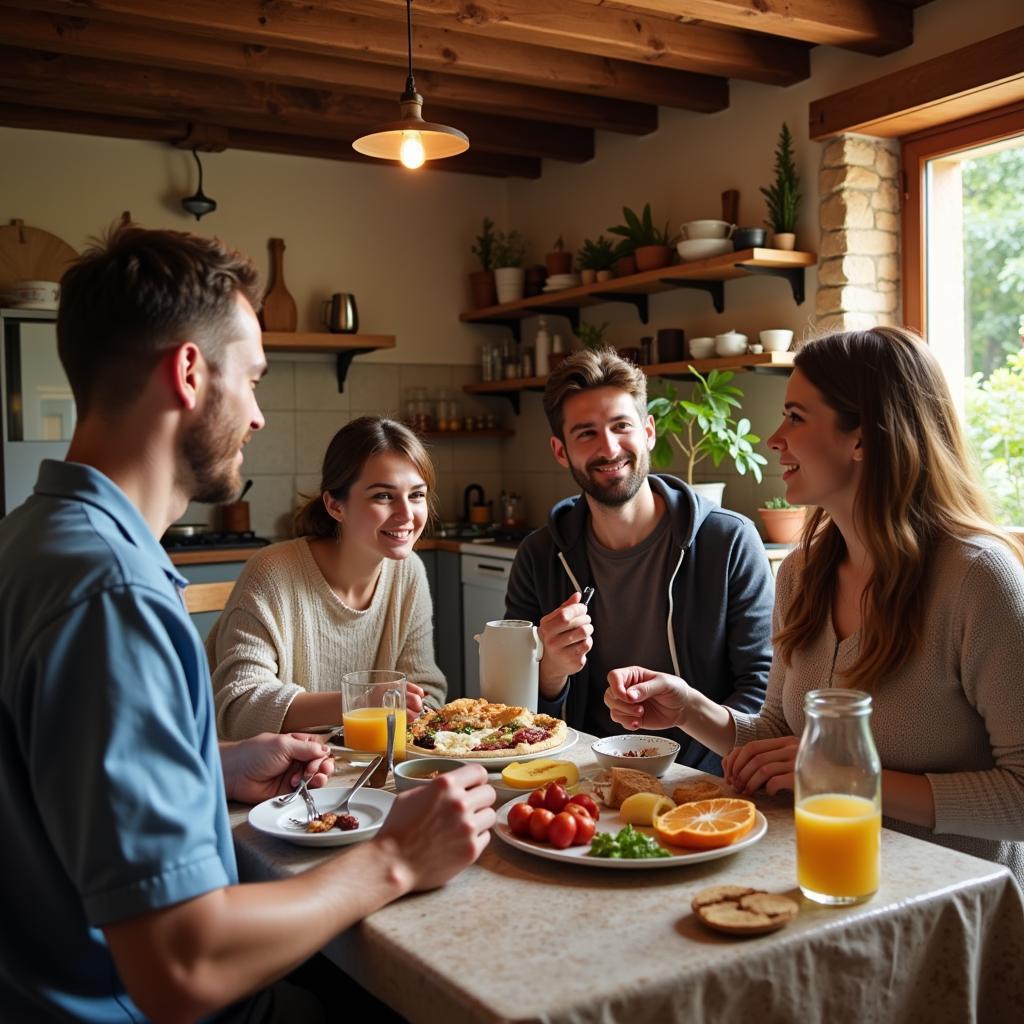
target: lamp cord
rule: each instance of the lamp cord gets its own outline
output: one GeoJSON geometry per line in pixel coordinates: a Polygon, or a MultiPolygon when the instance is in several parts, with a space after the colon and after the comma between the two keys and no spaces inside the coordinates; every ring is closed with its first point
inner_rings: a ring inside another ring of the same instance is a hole
{"type": "Polygon", "coordinates": [[[201,163],[198,157],[196,147],[192,147],[192,154],[197,164],[199,177],[198,188],[198,192],[202,193],[203,177],[203,171],[201,163]]]}
{"type": "Polygon", "coordinates": [[[413,0],[406,0],[407,6],[407,41],[408,71],[406,87],[406,94],[416,93],[413,69],[412,50],[411,6],[413,0]]]}

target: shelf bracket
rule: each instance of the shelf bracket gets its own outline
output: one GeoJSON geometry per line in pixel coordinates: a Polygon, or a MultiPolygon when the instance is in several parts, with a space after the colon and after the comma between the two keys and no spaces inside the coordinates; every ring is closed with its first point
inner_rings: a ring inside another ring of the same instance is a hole
{"type": "Polygon", "coordinates": [[[529,307],[531,312],[540,315],[556,315],[566,317],[569,321],[575,334],[578,332],[580,320],[580,311],[579,307],[544,305],[545,306],[529,307]]]}
{"type": "Polygon", "coordinates": [[[661,278],[661,283],[672,287],[704,291],[710,294],[716,312],[724,313],[724,281],[712,281],[669,278],[661,278]]]}
{"type": "Polygon", "coordinates": [[[347,377],[353,358],[358,355],[370,352],[375,350],[368,348],[357,348],[344,350],[336,352],[336,368],[338,387],[338,392],[343,394],[347,377]]]}
{"type": "Polygon", "coordinates": [[[614,302],[630,304],[636,307],[640,319],[643,324],[648,324],[649,318],[648,295],[644,293],[612,292],[592,292],[593,296],[607,302],[614,302]]]}
{"type": "Polygon", "coordinates": [[[514,339],[517,344],[521,341],[521,318],[486,317],[477,319],[472,322],[499,326],[508,328],[512,333],[514,339]]]}
{"type": "Polygon", "coordinates": [[[741,264],[735,264],[738,268],[749,274],[758,274],[783,278],[789,282],[795,302],[798,306],[803,303],[805,298],[805,272],[803,267],[778,267],[756,266],[741,264]]]}

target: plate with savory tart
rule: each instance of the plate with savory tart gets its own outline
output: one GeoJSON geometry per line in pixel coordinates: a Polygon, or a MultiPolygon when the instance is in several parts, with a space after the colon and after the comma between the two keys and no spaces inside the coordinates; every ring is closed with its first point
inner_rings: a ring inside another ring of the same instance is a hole
{"type": "Polygon", "coordinates": [[[248,819],[253,828],[268,835],[302,846],[326,847],[347,845],[371,838],[379,831],[390,810],[395,798],[394,794],[383,790],[361,790],[353,797],[348,814],[336,819],[328,810],[338,804],[348,790],[348,786],[332,786],[308,790],[322,816],[310,827],[305,824],[305,809],[301,800],[297,799],[283,806],[279,805],[274,797],[255,806],[250,810],[248,819]]]}
{"type": "Polygon", "coordinates": [[[435,710],[427,710],[409,725],[405,754],[414,757],[443,757],[484,764],[487,768],[502,768],[513,762],[554,755],[572,747],[578,741],[578,733],[568,727],[563,720],[532,712],[525,708],[489,702],[483,699],[462,698],[435,710]]]}

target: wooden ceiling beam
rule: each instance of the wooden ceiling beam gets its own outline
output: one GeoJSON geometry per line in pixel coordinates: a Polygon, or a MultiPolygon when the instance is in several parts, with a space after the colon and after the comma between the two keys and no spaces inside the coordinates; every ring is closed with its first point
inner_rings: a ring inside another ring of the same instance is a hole
{"type": "MultiPolygon", "coordinates": [[[[830,45],[875,55],[890,53],[910,45],[913,40],[913,13],[909,8],[881,0],[787,0],[783,3],[757,2],[750,0],[612,0],[611,6],[650,15],[683,19],[697,19],[736,29],[741,29],[817,44],[830,45]]],[[[583,3],[607,8],[606,0],[579,0],[583,3]]],[[[424,1],[417,0],[416,8],[424,1]]]]}
{"type": "MultiPolygon", "coordinates": [[[[705,24],[686,24],[672,18],[572,0],[546,0],[542,3],[517,0],[416,0],[413,7],[414,40],[418,46],[422,35],[433,30],[448,30],[458,35],[468,34],[502,42],[509,41],[699,73],[741,78],[768,84],[787,85],[809,77],[808,47],[804,43],[763,35],[739,32],[705,24]]],[[[319,0],[319,6],[328,10],[371,18],[389,17],[405,23],[406,0],[319,0]]]]}
{"type": "MultiPolygon", "coordinates": [[[[0,102],[0,125],[31,130],[41,130],[169,143],[175,145],[192,130],[192,123],[182,120],[151,118],[98,113],[69,106],[63,108],[41,107],[26,103],[0,102]]],[[[378,161],[355,152],[347,142],[308,136],[298,137],[224,126],[211,126],[218,136],[222,136],[229,148],[380,165],[378,161]]],[[[442,171],[501,177],[540,178],[541,161],[532,157],[502,156],[471,150],[459,156],[426,163],[422,171],[442,171]]]]}
{"type": "MultiPolygon", "coordinates": [[[[725,78],[598,57],[574,49],[564,51],[431,28],[417,29],[414,42],[416,68],[463,76],[530,85],[711,113],[728,107],[728,83],[725,78]]],[[[404,23],[366,18],[326,9],[322,3],[268,3],[263,0],[176,0],[164,4],[148,0],[88,0],[87,11],[91,19],[143,26],[155,31],[176,31],[251,44],[272,46],[403,67],[408,53],[404,23]]],[[[81,14],[79,0],[31,0],[31,8],[52,13],[81,14]]],[[[17,0],[0,0],[0,6],[11,6],[17,0]]]]}
{"type": "MultiPolygon", "coordinates": [[[[166,31],[156,33],[141,27],[98,22],[83,17],[8,9],[1,13],[5,44],[80,56],[156,65],[180,70],[235,74],[245,78],[318,88],[340,88],[392,99],[398,96],[405,82],[402,73],[388,66],[341,59],[334,57],[166,31]]],[[[659,122],[657,106],[556,90],[424,71],[416,73],[418,85],[428,100],[427,113],[434,102],[453,108],[506,114],[528,119],[641,135],[656,131],[659,122]]]]}
{"type": "MultiPolygon", "coordinates": [[[[230,117],[262,119],[270,130],[354,138],[370,126],[396,119],[398,111],[396,102],[330,91],[238,80],[233,77],[181,72],[148,66],[122,64],[0,46],[0,85],[63,94],[70,88],[95,98],[98,104],[106,98],[125,98],[133,105],[175,117],[224,123],[230,117]]],[[[592,130],[435,107],[429,113],[433,119],[455,124],[469,134],[472,146],[482,151],[584,162],[593,157],[594,139],[592,130]]]]}

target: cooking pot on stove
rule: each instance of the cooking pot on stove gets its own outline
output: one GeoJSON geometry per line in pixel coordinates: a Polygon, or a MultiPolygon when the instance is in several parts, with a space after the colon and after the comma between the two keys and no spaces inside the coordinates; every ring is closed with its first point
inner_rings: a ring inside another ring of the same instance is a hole
{"type": "Polygon", "coordinates": [[[484,490],[480,484],[471,484],[464,490],[464,518],[467,522],[478,525],[490,525],[493,521],[493,502],[485,500],[484,490]],[[471,498],[475,499],[471,504],[471,498]]]}
{"type": "Polygon", "coordinates": [[[165,532],[165,536],[169,538],[183,538],[196,536],[208,530],[207,524],[175,524],[168,527],[165,532]]]}

